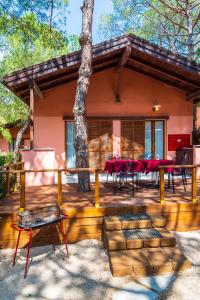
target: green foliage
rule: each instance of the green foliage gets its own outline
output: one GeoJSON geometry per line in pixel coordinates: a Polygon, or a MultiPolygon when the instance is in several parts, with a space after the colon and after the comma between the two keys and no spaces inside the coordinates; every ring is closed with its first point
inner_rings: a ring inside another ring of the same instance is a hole
{"type": "MultiPolygon", "coordinates": [[[[13,154],[11,153],[7,153],[5,154],[0,154],[0,167],[5,165],[8,164],[12,163],[13,159],[13,154]]],[[[5,195],[6,190],[6,186],[5,175],[1,174],[0,175],[0,198],[4,195],[5,195]]]]}
{"type": "Polygon", "coordinates": [[[200,23],[199,19],[200,1],[198,0],[191,0],[184,2],[176,0],[118,0],[112,0],[113,4],[113,13],[101,15],[99,30],[99,35],[104,38],[112,37],[121,35],[125,33],[132,33],[170,50],[188,56],[189,50],[188,43],[189,45],[189,33],[190,21],[194,25],[192,32],[192,42],[194,45],[194,50],[197,51],[199,41],[200,23]],[[190,10],[185,9],[190,6],[190,10]],[[175,10],[171,9],[172,6],[175,10]]]}
{"type": "MultiPolygon", "coordinates": [[[[2,57],[0,55],[0,78],[16,70],[33,65],[60,55],[66,54],[71,50],[77,50],[80,46],[76,35],[66,37],[66,23],[67,7],[68,1],[64,0],[54,0],[52,5],[52,1],[48,0],[43,1],[17,0],[12,1],[8,0],[0,1],[0,46],[2,57]]],[[[14,124],[20,121],[26,120],[28,115],[28,109],[27,105],[9,91],[0,83],[0,132],[6,140],[10,141],[11,136],[6,128],[6,124],[14,124]]]]}
{"type": "Polygon", "coordinates": [[[55,29],[50,30],[49,25],[40,23],[37,20],[36,16],[32,13],[28,13],[21,17],[20,22],[15,23],[12,18],[6,15],[0,22],[0,27],[5,30],[1,33],[6,35],[6,42],[1,43],[3,44],[4,57],[1,63],[1,76],[2,76],[15,70],[35,64],[46,60],[53,57],[64,54],[68,53],[68,39],[60,32],[55,29]]]}

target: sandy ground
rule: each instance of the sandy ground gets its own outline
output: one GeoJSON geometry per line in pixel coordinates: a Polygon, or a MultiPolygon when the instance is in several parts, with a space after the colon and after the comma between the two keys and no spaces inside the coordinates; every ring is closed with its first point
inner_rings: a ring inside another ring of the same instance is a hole
{"type": "MultiPolygon", "coordinates": [[[[11,265],[13,250],[8,249],[0,251],[0,300],[46,299],[59,300],[111,300],[118,291],[123,291],[128,282],[133,280],[131,277],[115,278],[111,276],[107,255],[100,241],[92,240],[85,240],[73,245],[69,245],[70,259],[68,262],[62,245],[58,247],[54,253],[51,246],[33,248],[31,253],[32,259],[27,279],[23,279],[24,266],[25,262],[25,253],[23,249],[19,256],[16,266],[12,269],[11,265]]],[[[163,294],[157,294],[160,299],[175,300],[189,300],[200,299],[200,231],[195,232],[177,233],[177,241],[187,257],[193,262],[194,266],[189,270],[178,274],[175,280],[163,294]]],[[[133,294],[131,299],[138,299],[133,294]]],[[[147,294],[145,299],[150,299],[147,294]]]]}

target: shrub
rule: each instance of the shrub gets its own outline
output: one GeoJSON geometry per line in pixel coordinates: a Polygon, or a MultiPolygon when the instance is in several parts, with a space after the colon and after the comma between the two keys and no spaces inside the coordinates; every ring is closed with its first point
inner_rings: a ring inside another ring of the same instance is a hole
{"type": "MultiPolygon", "coordinates": [[[[5,165],[8,164],[12,163],[13,159],[13,153],[11,152],[7,152],[9,153],[0,153],[0,167],[5,165]]],[[[0,198],[4,195],[5,195],[6,190],[6,186],[5,175],[4,174],[0,174],[0,198]]]]}

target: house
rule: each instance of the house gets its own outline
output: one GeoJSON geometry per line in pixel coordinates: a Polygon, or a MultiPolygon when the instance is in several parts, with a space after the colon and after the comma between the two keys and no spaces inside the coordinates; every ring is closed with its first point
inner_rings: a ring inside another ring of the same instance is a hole
{"type": "MultiPolygon", "coordinates": [[[[176,148],[192,146],[192,130],[200,125],[200,114],[196,104],[200,99],[200,65],[181,56],[154,45],[131,34],[122,36],[93,46],[93,73],[90,84],[87,101],[87,120],[90,166],[103,168],[107,159],[114,155],[138,159],[142,156],[161,158],[174,158],[176,148]]],[[[3,81],[4,85],[29,105],[32,111],[30,131],[30,142],[31,148],[23,151],[23,156],[26,168],[68,168],[75,167],[74,133],[73,116],[73,106],[80,62],[80,50],[15,72],[6,76],[3,81]]],[[[195,153],[199,148],[194,148],[194,160],[199,159],[195,153]]]]}

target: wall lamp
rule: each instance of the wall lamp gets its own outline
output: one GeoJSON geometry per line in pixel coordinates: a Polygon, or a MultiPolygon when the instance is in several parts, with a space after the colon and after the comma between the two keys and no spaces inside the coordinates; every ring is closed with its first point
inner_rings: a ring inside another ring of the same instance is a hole
{"type": "Polygon", "coordinates": [[[153,104],[152,108],[153,112],[158,112],[160,110],[161,106],[162,105],[156,103],[154,104],[153,104]]]}

